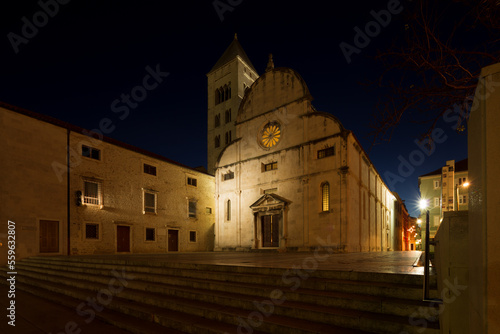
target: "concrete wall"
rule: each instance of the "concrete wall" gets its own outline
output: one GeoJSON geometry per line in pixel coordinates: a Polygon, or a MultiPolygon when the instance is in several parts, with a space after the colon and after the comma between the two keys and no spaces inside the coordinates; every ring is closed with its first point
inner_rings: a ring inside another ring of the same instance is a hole
{"type": "Polygon", "coordinates": [[[470,326],[470,333],[500,333],[500,285],[498,284],[500,276],[500,186],[498,178],[500,174],[500,107],[500,63],[482,69],[469,122],[469,137],[468,141],[469,157],[470,200],[469,207],[469,238],[470,251],[469,255],[470,283],[470,302],[469,306],[470,314],[469,322],[470,326]]]}
{"type": "Polygon", "coordinates": [[[444,218],[436,234],[435,239],[437,243],[435,247],[435,265],[438,277],[438,290],[440,293],[439,298],[443,299],[443,303],[440,308],[442,311],[439,317],[441,329],[441,333],[465,333],[469,326],[469,309],[468,311],[469,285],[468,254],[469,250],[468,215],[468,211],[451,211],[444,213],[444,218]]]}

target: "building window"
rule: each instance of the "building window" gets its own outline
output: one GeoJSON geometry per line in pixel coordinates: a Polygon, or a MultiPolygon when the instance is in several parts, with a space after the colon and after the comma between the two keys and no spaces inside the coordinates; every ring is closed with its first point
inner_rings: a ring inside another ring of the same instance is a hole
{"type": "Polygon", "coordinates": [[[220,135],[216,135],[218,136],[215,136],[215,148],[221,147],[220,146],[220,135]]]}
{"type": "Polygon", "coordinates": [[[263,164],[263,170],[261,171],[265,172],[273,170],[277,170],[278,169],[278,165],[277,162],[273,162],[268,164],[263,164]]]}
{"type": "Polygon", "coordinates": [[[145,240],[148,241],[153,241],[157,240],[154,238],[156,237],[155,228],[146,228],[145,233],[145,240]]]}
{"type": "Polygon", "coordinates": [[[212,214],[212,208],[208,207],[206,207],[206,214],[212,214]]]}
{"type": "Polygon", "coordinates": [[[217,114],[215,117],[215,126],[213,127],[219,127],[220,125],[220,114],[217,114]]]}
{"type": "Polygon", "coordinates": [[[440,221],[440,216],[438,215],[439,216],[434,216],[433,228],[434,227],[439,227],[440,221]]]}
{"type": "Polygon", "coordinates": [[[190,231],[189,234],[189,241],[194,243],[197,242],[197,232],[195,231],[190,231]]]}
{"type": "Polygon", "coordinates": [[[318,150],[317,154],[317,158],[319,159],[324,158],[330,156],[334,156],[335,154],[335,149],[334,147],[330,147],[325,149],[319,150],[318,150]]]}
{"type": "Polygon", "coordinates": [[[225,144],[228,145],[232,140],[232,136],[231,131],[229,131],[225,133],[225,144]]]}
{"type": "Polygon", "coordinates": [[[195,178],[188,177],[187,180],[187,184],[192,186],[197,187],[197,179],[195,178]]]}
{"type": "Polygon", "coordinates": [[[226,220],[229,221],[231,220],[231,200],[228,200],[226,204],[226,220]]]}
{"type": "Polygon", "coordinates": [[[83,145],[82,146],[82,156],[97,160],[100,160],[100,150],[98,149],[83,145]]]}
{"type": "Polygon", "coordinates": [[[467,182],[466,179],[466,177],[462,177],[464,178],[458,178],[458,182],[460,182],[457,184],[461,185],[467,182]]]}
{"type": "Polygon", "coordinates": [[[145,164],[144,165],[144,173],[156,176],[157,175],[156,172],[156,167],[151,165],[145,164]]]}
{"type": "Polygon", "coordinates": [[[188,214],[190,218],[196,218],[196,201],[190,200],[188,206],[188,214]]]}
{"type": "Polygon", "coordinates": [[[234,172],[230,171],[229,172],[223,175],[223,179],[224,181],[232,179],[234,179],[234,172]]]}
{"type": "Polygon", "coordinates": [[[467,204],[467,195],[460,195],[459,198],[459,204],[467,204]]]}
{"type": "Polygon", "coordinates": [[[434,180],[434,189],[438,189],[440,186],[440,181],[438,180],[434,180]]]}
{"type": "Polygon", "coordinates": [[[101,205],[102,201],[101,200],[101,185],[99,182],[95,181],[84,181],[84,193],[83,202],[86,204],[97,205],[101,205]]]}
{"type": "Polygon", "coordinates": [[[439,207],[440,205],[440,198],[438,197],[434,197],[434,207],[439,207]]]}
{"type": "Polygon", "coordinates": [[[321,185],[322,201],[322,210],[323,212],[327,212],[331,209],[329,207],[330,201],[330,191],[329,184],[330,183],[326,182],[321,185]]]}
{"type": "Polygon", "coordinates": [[[215,92],[215,105],[216,105],[222,102],[221,96],[221,92],[220,89],[216,89],[215,92]]]}
{"type": "Polygon", "coordinates": [[[144,213],[156,213],[156,201],[157,201],[156,197],[156,193],[147,191],[144,191],[144,213]]]}
{"type": "Polygon", "coordinates": [[[225,123],[227,123],[231,122],[231,109],[227,110],[225,112],[225,123]]]}
{"type": "Polygon", "coordinates": [[[99,225],[97,224],[85,224],[85,235],[86,239],[99,239],[99,225]]]}

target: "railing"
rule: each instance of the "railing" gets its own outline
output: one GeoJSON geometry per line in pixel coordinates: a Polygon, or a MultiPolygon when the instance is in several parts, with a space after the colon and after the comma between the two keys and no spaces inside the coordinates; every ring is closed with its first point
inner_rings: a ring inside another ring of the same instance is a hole
{"type": "MultiPolygon", "coordinates": [[[[423,301],[428,301],[438,303],[442,303],[442,299],[431,299],[429,295],[430,283],[429,285],[430,267],[430,244],[431,246],[430,237],[429,210],[426,210],[426,230],[425,237],[424,270],[424,274],[423,297],[423,301]]],[[[434,245],[434,242],[431,243],[434,245]]]]}

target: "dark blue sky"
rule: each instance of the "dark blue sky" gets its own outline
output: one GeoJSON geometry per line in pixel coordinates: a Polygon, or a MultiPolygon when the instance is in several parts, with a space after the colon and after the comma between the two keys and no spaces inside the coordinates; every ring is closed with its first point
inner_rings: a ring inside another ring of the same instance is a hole
{"type": "MultiPolygon", "coordinates": [[[[72,1],[59,6],[57,14],[54,6],[49,6],[53,17],[38,14],[42,10],[37,0],[0,4],[0,23],[2,39],[0,45],[0,101],[54,117],[88,129],[98,128],[102,119],[109,118],[115,127],[108,136],[162,155],[193,167],[206,165],[206,116],[207,104],[206,75],[230,43],[235,33],[259,73],[264,71],[269,53],[273,53],[276,66],[293,68],[304,78],[314,99],[315,109],[335,114],[346,128],[353,130],[365,149],[370,149],[369,124],[380,92],[375,89],[367,90],[361,83],[378,78],[382,70],[372,58],[377,50],[388,47],[392,39],[403,31],[405,23],[401,14],[392,15],[391,20],[348,64],[339,46],[342,41],[354,45],[355,27],[365,28],[366,24],[374,20],[369,11],[387,9],[389,1],[359,1],[343,2],[309,1],[305,2],[248,0],[231,2],[238,5],[225,12],[222,22],[211,1],[72,1]],[[147,92],[147,96],[122,121],[112,110],[111,103],[142,83],[147,67],[156,68],[157,63],[161,71],[170,73],[159,86],[147,92]],[[17,54],[10,40],[23,35],[24,17],[32,24],[35,17],[39,24],[36,31],[25,28],[26,39],[17,43],[17,54]]],[[[452,130],[453,121],[443,121],[437,126],[443,130],[443,141],[430,156],[419,154],[414,140],[426,129],[403,119],[403,124],[397,129],[391,142],[376,146],[370,152],[370,158],[383,178],[392,173],[400,179],[391,186],[406,202],[411,214],[417,215],[418,176],[440,167],[449,159],[461,160],[467,156],[467,137],[452,130]],[[413,161],[414,170],[397,170],[401,160],[413,161]]],[[[56,0],[42,0],[42,3],[54,3],[56,0]]],[[[403,11],[407,2],[401,1],[403,11]]]]}

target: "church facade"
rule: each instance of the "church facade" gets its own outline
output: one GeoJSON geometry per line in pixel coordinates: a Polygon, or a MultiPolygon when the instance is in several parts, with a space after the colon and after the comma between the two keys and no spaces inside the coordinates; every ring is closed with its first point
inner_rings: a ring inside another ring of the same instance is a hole
{"type": "MultiPolygon", "coordinates": [[[[234,123],[233,137],[216,157],[209,157],[208,161],[215,161],[215,251],[269,249],[307,251],[321,246],[348,252],[394,250],[396,243],[394,205],[396,199],[385,184],[352,132],[344,128],[338,119],[331,114],[315,110],[307,85],[297,72],[288,68],[274,68],[271,57],[266,72],[247,89],[243,90],[243,82],[231,82],[233,88],[236,83],[241,101],[234,123]]],[[[218,94],[210,84],[212,74],[209,73],[209,121],[211,114],[211,94],[218,94]]]]}

